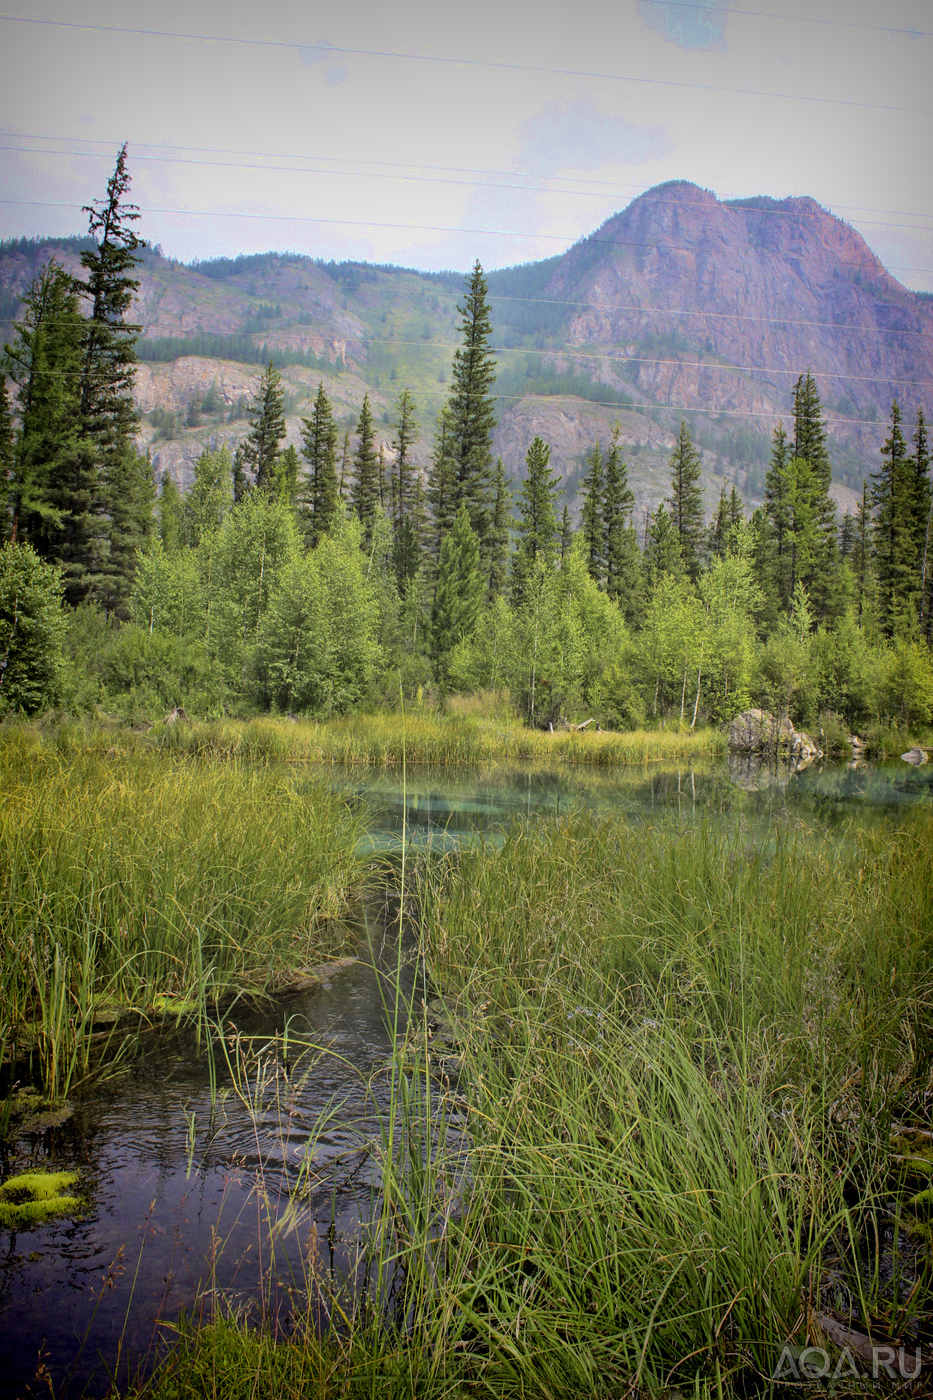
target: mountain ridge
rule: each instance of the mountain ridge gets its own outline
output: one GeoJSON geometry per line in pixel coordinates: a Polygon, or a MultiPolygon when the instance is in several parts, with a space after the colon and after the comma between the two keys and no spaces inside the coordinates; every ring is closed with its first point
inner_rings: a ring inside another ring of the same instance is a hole
{"type": "MultiPolygon", "coordinates": [[[[793,383],[805,371],[815,374],[827,415],[838,500],[850,505],[866,471],[874,469],[892,399],[898,397],[909,425],[933,386],[933,302],[897,283],[859,233],[807,196],[722,201],[689,181],[672,181],[646,192],[560,255],[487,274],[502,401],[495,445],[513,476],[520,479],[531,430],[547,438],[573,504],[586,450],[618,420],[640,509],[648,511],[667,493],[662,469],[681,416],[689,420],[702,449],[708,510],[725,480],[736,481],[750,506],[760,498],[772,424],[789,413],[793,383]]],[[[387,445],[393,399],[402,388],[412,388],[424,423],[417,461],[426,466],[432,421],[443,400],[457,333],[458,275],[379,265],[325,262],[295,254],[262,254],[183,265],[154,249],[143,255],[135,314],[143,326],[136,400],[144,416],[139,443],[152,451],[157,467],[185,485],[197,454],[209,440],[236,443],[247,431],[243,410],[263,359],[279,359],[289,393],[289,440],[297,442],[302,414],[322,378],[345,428],[350,428],[367,391],[387,445]],[[205,398],[220,409],[201,413],[205,398]]],[[[70,270],[78,271],[81,239],[7,243],[0,247],[0,315],[7,337],[18,299],[43,260],[56,253],[70,270]]]]}

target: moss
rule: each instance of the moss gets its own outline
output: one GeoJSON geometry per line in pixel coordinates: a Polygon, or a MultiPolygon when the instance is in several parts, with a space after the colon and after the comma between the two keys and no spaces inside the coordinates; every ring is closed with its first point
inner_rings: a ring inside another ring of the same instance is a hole
{"type": "Polygon", "coordinates": [[[78,1181],[78,1174],[69,1172],[52,1173],[30,1173],[8,1178],[0,1187],[0,1228],[32,1229],[57,1215],[65,1214],[78,1210],[80,1203],[78,1198],[65,1193],[78,1181]]]}

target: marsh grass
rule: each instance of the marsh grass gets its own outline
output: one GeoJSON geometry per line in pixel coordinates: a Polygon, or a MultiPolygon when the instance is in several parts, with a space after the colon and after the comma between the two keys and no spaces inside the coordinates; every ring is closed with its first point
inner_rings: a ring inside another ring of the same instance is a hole
{"type": "Polygon", "coordinates": [[[36,1057],[45,1091],[57,1099],[87,1070],[95,1033],[119,1042],[116,1016],[149,1011],[203,1018],[207,1007],[246,991],[264,992],[283,975],[338,952],[346,939],[336,923],[364,878],[357,855],[360,821],[323,786],[296,783],[288,772],[275,766],[203,761],[145,750],[134,735],[104,747],[100,740],[83,743],[68,732],[57,741],[27,731],[0,732],[0,914],[4,1011],[20,1043],[36,1057]],[[95,1027],[96,1015],[111,1025],[105,1034],[95,1027]]]}
{"type": "Polygon", "coordinates": [[[253,760],[299,761],[372,766],[433,765],[448,768],[486,764],[491,762],[534,760],[608,767],[717,756],[725,752],[725,737],[717,730],[694,732],[672,728],[661,731],[552,733],[529,729],[505,715],[483,718],[456,710],[449,715],[368,715],[321,723],[299,720],[209,721],[153,727],[150,738],[165,750],[253,760]]]}
{"type": "MultiPolygon", "coordinates": [[[[831,1316],[877,1342],[931,1337],[931,1264],[915,1185],[891,1153],[891,1133],[925,1121],[933,1098],[933,887],[933,831],[924,817],[860,838],[845,850],[790,832],[761,848],[744,847],[710,832],[633,829],[619,819],[576,815],[516,828],[499,851],[485,845],[417,864],[414,883],[422,949],[445,1013],[414,1005],[408,1035],[392,1062],[394,1116],[383,1137],[372,1249],[391,1291],[344,1304],[344,1326],[325,1335],[304,1325],[286,1342],[229,1320],[184,1341],[156,1393],[163,1399],[219,1394],[564,1397],[672,1395],[714,1398],[779,1394],[770,1380],[784,1344],[826,1343],[822,1319],[831,1316]]],[[[845,1374],[836,1396],[874,1395],[872,1379],[845,1374]]]]}

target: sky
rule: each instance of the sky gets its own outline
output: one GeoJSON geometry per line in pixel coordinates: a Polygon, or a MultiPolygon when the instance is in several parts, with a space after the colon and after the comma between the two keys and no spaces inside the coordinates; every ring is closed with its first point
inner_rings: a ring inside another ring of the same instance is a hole
{"type": "Polygon", "coordinates": [[[922,0],[729,0],[722,4],[676,0],[612,0],[612,4],[474,0],[469,6],[439,3],[304,5],[164,0],[159,6],[126,0],[37,0],[31,8],[0,4],[0,237],[84,233],[82,206],[102,194],[119,146],[126,141],[141,235],[182,261],[277,249],[323,257],[464,270],[478,258],[487,270],[561,253],[646,189],[670,179],[688,179],[722,197],[809,195],[854,226],[905,287],[933,291],[933,92],[933,10],[922,0]]]}

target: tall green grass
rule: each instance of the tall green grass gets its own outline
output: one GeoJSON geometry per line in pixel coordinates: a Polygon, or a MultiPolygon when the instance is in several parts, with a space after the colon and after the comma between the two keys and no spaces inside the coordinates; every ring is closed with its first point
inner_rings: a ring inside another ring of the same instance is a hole
{"type": "MultiPolygon", "coordinates": [[[[323,1284],[312,1268],[306,1281],[307,1318],[286,1343],[230,1320],[186,1338],[155,1386],[159,1400],[218,1394],[564,1397],[780,1395],[771,1378],[785,1343],[826,1345],[827,1317],[878,1342],[929,1337],[933,1321],[933,1236],[891,1147],[891,1131],[926,1122],[933,1083],[933,828],[927,816],[858,839],[846,850],[791,832],[753,849],[707,831],[632,829],[622,819],[576,815],[514,829],[503,848],[476,847],[418,864],[415,893],[422,950],[445,1009],[418,1011],[392,1066],[397,1122],[380,1145],[382,1203],[371,1245],[394,1293],[344,1303],[344,1324],[321,1341],[310,1321],[323,1284]]],[[[847,1372],[832,1393],[868,1396],[875,1383],[847,1372]]]]}
{"type": "Polygon", "coordinates": [[[602,766],[629,765],[721,755],[725,752],[725,737],[717,731],[666,730],[613,733],[589,731],[548,733],[527,728],[508,718],[483,719],[457,714],[410,716],[381,714],[320,723],[298,720],[210,721],[154,727],[152,740],[165,750],[217,756],[401,767],[405,755],[410,765],[430,764],[449,768],[500,761],[538,760],[602,766]]]}
{"type": "Polygon", "coordinates": [[[264,990],[287,972],[337,952],[345,937],[330,921],[340,916],[364,879],[356,849],[361,823],[325,786],[300,785],[282,768],[217,762],[146,751],[134,735],[107,746],[67,732],[58,741],[26,730],[0,730],[0,975],[4,988],[4,1012],[23,1046],[33,1046],[47,1092],[58,1098],[87,1066],[95,1019],[104,1020],[105,1003],[145,1010],[155,1003],[202,1014],[207,1005],[246,989],[264,990]]]}

